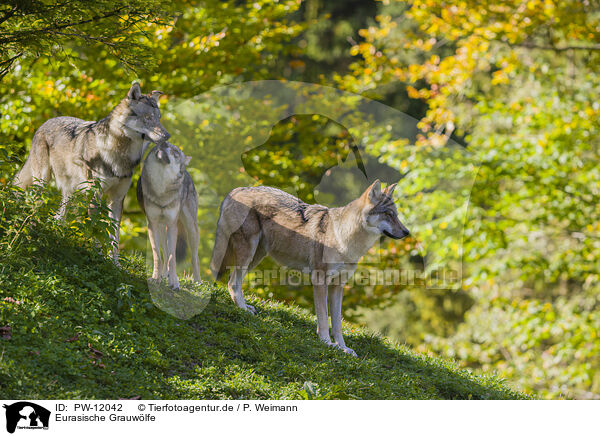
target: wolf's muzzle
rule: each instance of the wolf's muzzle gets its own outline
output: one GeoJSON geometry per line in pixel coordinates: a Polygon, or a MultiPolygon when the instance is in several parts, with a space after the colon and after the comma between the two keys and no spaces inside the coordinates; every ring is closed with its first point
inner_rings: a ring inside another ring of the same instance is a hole
{"type": "Polygon", "coordinates": [[[403,230],[400,235],[394,235],[389,232],[385,230],[383,231],[384,235],[385,235],[393,239],[402,239],[408,236],[411,233],[407,230],[403,230]]]}
{"type": "Polygon", "coordinates": [[[169,132],[166,129],[162,128],[160,129],[156,129],[151,132],[148,136],[153,142],[158,143],[166,142],[171,136],[169,132]]]}

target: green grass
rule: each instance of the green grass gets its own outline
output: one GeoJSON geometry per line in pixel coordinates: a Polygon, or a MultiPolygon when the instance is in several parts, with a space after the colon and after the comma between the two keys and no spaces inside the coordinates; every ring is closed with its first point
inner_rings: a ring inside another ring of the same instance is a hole
{"type": "MultiPolygon", "coordinates": [[[[461,369],[453,362],[421,355],[355,325],[344,324],[347,344],[360,355],[357,359],[318,342],[314,315],[303,309],[273,301],[259,299],[246,292],[250,303],[258,309],[258,316],[253,316],[235,307],[222,287],[208,283],[186,286],[194,292],[209,299],[202,312],[185,320],[170,315],[154,305],[146,282],[144,259],[125,256],[119,269],[99,254],[82,236],[68,227],[55,224],[41,213],[25,221],[26,212],[36,206],[26,201],[15,205],[2,193],[0,207],[4,213],[0,226],[0,327],[11,327],[0,331],[0,398],[55,399],[113,399],[140,396],[144,399],[282,399],[322,398],[341,399],[490,399],[526,398],[523,394],[512,391],[500,380],[492,376],[476,376],[461,369]]],[[[189,307],[189,294],[174,299],[189,307]]]]}

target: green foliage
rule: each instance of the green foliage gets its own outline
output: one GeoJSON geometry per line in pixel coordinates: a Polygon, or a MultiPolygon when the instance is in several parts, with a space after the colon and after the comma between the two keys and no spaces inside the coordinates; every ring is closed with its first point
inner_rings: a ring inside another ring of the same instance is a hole
{"type": "Polygon", "coordinates": [[[316,115],[295,115],[276,124],[273,128],[267,141],[262,145],[243,153],[241,157],[245,173],[254,178],[259,184],[291,190],[304,201],[311,203],[315,202],[314,192],[329,169],[333,168],[347,160],[350,154],[354,153],[353,158],[358,159],[361,153],[347,129],[326,117],[321,116],[316,115]]]}
{"type": "Polygon", "coordinates": [[[441,337],[447,337],[455,333],[457,328],[463,323],[467,312],[473,305],[474,301],[469,293],[461,290],[452,292],[445,289],[426,289],[419,287],[412,287],[391,295],[386,304],[380,304],[374,308],[368,304],[355,306],[353,319],[359,320],[374,329],[391,338],[402,340],[411,345],[417,347],[421,346],[425,338],[434,332],[441,337]]]}
{"type": "Polygon", "coordinates": [[[470,366],[480,368],[485,371],[493,370],[500,372],[517,386],[525,386],[542,395],[560,398],[591,398],[600,389],[600,379],[597,361],[600,345],[598,338],[598,327],[600,323],[600,313],[597,309],[597,294],[588,291],[571,296],[561,296],[548,303],[532,298],[487,302],[483,300],[467,313],[465,323],[459,327],[455,335],[446,340],[439,338],[431,338],[432,345],[446,355],[456,358],[470,366]]]}
{"type": "Polygon", "coordinates": [[[354,159],[356,144],[369,172],[400,183],[398,207],[414,223],[412,239],[384,242],[369,252],[363,262],[375,269],[423,270],[419,239],[445,228],[461,232],[462,242],[443,237],[428,246],[428,258],[443,266],[463,256],[462,290],[432,291],[420,286],[357,285],[345,290],[345,318],[359,320],[403,342],[460,359],[460,365],[498,373],[523,389],[548,397],[597,398],[599,393],[600,184],[597,150],[599,133],[598,15],[591,2],[534,0],[503,2],[415,0],[411,2],[235,1],[113,2],[98,2],[5,2],[0,8],[0,187],[0,296],[0,324],[14,328],[0,363],[0,390],[13,396],[120,397],[137,395],[168,398],[494,398],[509,395],[497,381],[472,376],[443,361],[428,359],[350,325],[350,345],[367,351],[367,358],[356,362],[323,346],[306,333],[315,326],[306,311],[266,300],[270,297],[312,308],[312,290],[269,284],[254,287],[260,318],[251,318],[235,309],[219,287],[185,284],[196,293],[161,307],[177,313],[198,295],[212,296],[206,311],[188,321],[175,320],[151,305],[141,260],[131,254],[146,247],[145,221],[131,191],[127,198],[121,235],[125,269],[118,270],[101,256],[110,226],[103,203],[96,204],[97,214],[87,214],[94,189],[81,191],[66,226],[49,219],[59,205],[55,191],[16,191],[5,187],[26,156],[34,132],[47,118],[63,115],[99,120],[115,106],[136,78],[145,90],[162,89],[163,120],[175,143],[193,156],[192,172],[200,197],[201,263],[208,264],[220,199],[233,187],[257,183],[281,187],[309,202],[339,205],[363,188],[348,176],[334,179],[332,191],[319,184],[323,175],[354,159]],[[332,84],[377,99],[420,119],[417,137],[407,144],[409,123],[383,132],[355,114],[358,98],[345,97],[341,105],[312,90],[321,115],[299,115],[273,121],[276,100],[287,108],[297,103],[282,96],[252,98],[251,91],[202,93],[215,86],[267,78],[286,78],[332,84]],[[460,202],[469,199],[468,219],[464,221],[460,202]],[[472,187],[470,177],[478,165],[478,175],[472,187]],[[454,139],[465,147],[446,147],[454,139]]]}
{"type": "Polygon", "coordinates": [[[284,70],[286,77],[292,80],[300,80],[312,83],[323,83],[336,73],[344,73],[353,59],[347,54],[350,41],[357,39],[356,30],[369,25],[377,11],[377,5],[376,1],[353,0],[335,1],[313,0],[304,0],[299,11],[306,25],[304,30],[296,39],[296,48],[290,51],[289,58],[283,58],[286,63],[284,70]]]}
{"type": "MultiPolygon", "coordinates": [[[[525,398],[521,393],[510,390],[496,377],[473,375],[450,361],[421,355],[352,324],[343,325],[349,342],[363,357],[356,359],[321,343],[315,333],[315,319],[306,310],[249,295],[249,301],[259,309],[257,317],[242,311],[231,302],[226,290],[207,283],[201,284],[203,292],[212,299],[203,312],[188,320],[177,319],[153,306],[147,286],[144,264],[140,257],[125,256],[122,270],[90,247],[94,242],[68,232],[68,227],[55,223],[48,214],[35,213],[31,222],[34,228],[53,225],[52,231],[32,233],[27,245],[36,248],[38,256],[24,255],[23,251],[0,251],[0,324],[3,328],[0,340],[0,396],[4,398],[76,398],[97,399],[133,397],[171,399],[330,399],[439,398],[482,399],[525,398]]],[[[4,215],[0,243],[4,246],[11,233],[7,229],[17,226],[36,208],[36,201],[4,215]]],[[[0,190],[0,200],[5,206],[14,203],[13,191],[0,190]]]]}
{"type": "MultiPolygon", "coordinates": [[[[600,83],[598,72],[598,16],[587,3],[543,1],[493,3],[472,1],[440,2],[421,0],[409,3],[397,2],[382,13],[377,24],[360,32],[366,39],[351,50],[357,57],[352,74],[339,80],[341,84],[357,91],[386,95],[386,84],[397,79],[405,82],[410,97],[426,103],[427,109],[419,124],[421,131],[416,144],[443,150],[452,135],[461,139],[479,164],[479,172],[471,193],[462,247],[464,266],[463,288],[475,301],[454,333],[447,337],[441,329],[430,330],[425,338],[433,350],[461,358],[470,367],[494,368],[523,387],[550,397],[598,398],[600,361],[592,356],[600,346],[598,314],[600,307],[598,224],[600,220],[598,154],[599,107],[595,97],[600,83]]],[[[433,177],[425,170],[432,162],[422,162],[412,171],[414,178],[426,183],[433,177]]],[[[437,213],[443,205],[433,194],[424,191],[424,199],[437,213]]],[[[457,168],[438,166],[439,176],[451,179],[457,168]]],[[[390,152],[392,162],[401,160],[402,150],[390,152]]],[[[450,226],[460,217],[448,213],[446,219],[450,226]]]]}
{"type": "Polygon", "coordinates": [[[68,239],[78,240],[84,247],[93,248],[99,252],[108,253],[110,246],[110,236],[117,224],[108,218],[109,207],[98,196],[99,188],[99,181],[90,186],[84,187],[75,192],[68,206],[65,221],[59,224],[51,218],[59,205],[59,197],[56,192],[48,190],[46,186],[34,186],[25,191],[8,185],[0,188],[0,208],[3,218],[0,223],[1,249],[7,256],[16,256],[35,257],[45,255],[38,251],[40,245],[33,243],[41,239],[47,242],[51,239],[56,239],[56,232],[68,239]]]}
{"type": "Polygon", "coordinates": [[[146,35],[141,27],[149,22],[155,22],[167,15],[168,11],[164,2],[154,0],[128,1],[103,0],[91,2],[83,0],[64,2],[47,2],[28,0],[12,0],[4,2],[0,8],[0,43],[3,49],[0,59],[0,78],[6,75],[18,60],[29,62],[37,58],[54,56],[61,60],[76,60],[77,56],[68,49],[76,41],[79,45],[96,48],[101,47],[109,53],[113,59],[117,59],[127,65],[140,67],[151,58],[144,50],[144,44],[139,42],[146,35]]]}

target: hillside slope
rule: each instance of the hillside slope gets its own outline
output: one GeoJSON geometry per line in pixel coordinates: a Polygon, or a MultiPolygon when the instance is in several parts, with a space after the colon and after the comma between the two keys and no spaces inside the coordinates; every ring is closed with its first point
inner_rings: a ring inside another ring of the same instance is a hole
{"type": "Polygon", "coordinates": [[[167,314],[152,303],[144,273],[145,266],[142,258],[126,257],[119,269],[89,246],[72,228],[55,224],[42,213],[27,215],[27,205],[14,205],[4,196],[0,200],[3,216],[0,225],[0,398],[48,399],[53,398],[113,399],[140,396],[144,399],[288,399],[312,398],[411,399],[485,399],[524,398],[522,394],[510,390],[497,378],[476,376],[460,369],[452,362],[420,355],[354,325],[344,325],[348,345],[357,351],[359,358],[354,358],[318,342],[314,316],[306,310],[276,302],[256,299],[249,293],[249,300],[259,311],[258,316],[252,316],[235,307],[224,289],[213,284],[187,285],[193,291],[210,298],[202,313],[185,320],[167,314]]]}

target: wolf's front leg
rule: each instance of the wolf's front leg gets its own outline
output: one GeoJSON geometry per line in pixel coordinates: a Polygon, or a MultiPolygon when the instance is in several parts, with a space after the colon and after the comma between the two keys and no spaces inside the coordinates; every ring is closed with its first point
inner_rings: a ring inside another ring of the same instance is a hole
{"type": "Polygon", "coordinates": [[[66,216],[67,208],[67,207],[71,194],[62,193],[61,202],[58,211],[55,216],[56,220],[64,221],[66,216]]]}
{"type": "Polygon", "coordinates": [[[119,254],[119,241],[120,227],[122,216],[123,205],[124,199],[131,185],[131,178],[121,179],[117,184],[110,187],[103,184],[102,188],[108,199],[108,205],[110,209],[109,216],[115,223],[115,228],[112,237],[111,257],[118,266],[119,262],[118,258],[119,254]]]}
{"type": "Polygon", "coordinates": [[[332,344],[329,334],[329,327],[327,301],[327,284],[321,280],[315,279],[315,275],[313,272],[314,299],[315,309],[317,320],[317,333],[321,341],[329,345],[332,344]]]}
{"type": "Polygon", "coordinates": [[[341,315],[343,294],[343,285],[331,285],[330,294],[332,333],[336,346],[346,353],[356,357],[358,356],[353,350],[345,345],[342,330],[342,319],[341,315]]]}
{"type": "Polygon", "coordinates": [[[114,262],[118,265],[119,263],[119,246],[120,226],[122,215],[124,196],[119,198],[110,199],[108,204],[110,209],[109,218],[114,222],[115,228],[112,234],[111,243],[111,256],[114,262]]]}
{"type": "Polygon", "coordinates": [[[153,258],[153,268],[152,279],[156,282],[160,281],[161,274],[161,270],[162,262],[161,264],[160,245],[160,239],[159,230],[156,225],[149,221],[148,222],[148,233],[152,250],[153,258]]]}
{"type": "Polygon", "coordinates": [[[167,224],[167,245],[166,243],[167,260],[168,282],[170,287],[174,289],[178,289],[180,287],[176,272],[176,254],[177,230],[177,222],[176,220],[167,224]]]}

